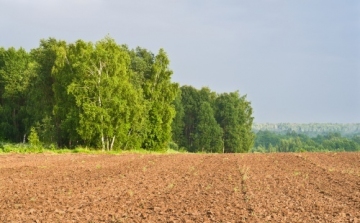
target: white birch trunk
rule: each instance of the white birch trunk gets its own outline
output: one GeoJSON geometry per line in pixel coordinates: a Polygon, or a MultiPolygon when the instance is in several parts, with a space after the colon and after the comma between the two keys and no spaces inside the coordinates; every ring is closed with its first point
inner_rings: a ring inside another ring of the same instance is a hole
{"type": "Polygon", "coordinates": [[[106,143],[107,151],[111,150],[110,149],[110,141],[108,137],[107,138],[106,143]]]}
{"type": "Polygon", "coordinates": [[[105,149],[105,145],[103,133],[101,133],[101,137],[102,147],[102,151],[106,150],[105,149]]]}
{"type": "Polygon", "coordinates": [[[113,147],[115,140],[115,136],[113,136],[110,148],[111,151],[113,148],[113,147]]]}

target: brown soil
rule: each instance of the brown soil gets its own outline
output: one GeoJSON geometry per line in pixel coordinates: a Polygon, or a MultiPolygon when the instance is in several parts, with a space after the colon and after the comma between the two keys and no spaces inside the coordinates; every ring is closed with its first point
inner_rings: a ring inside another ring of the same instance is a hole
{"type": "Polygon", "coordinates": [[[203,155],[191,154],[169,155],[60,155],[43,154],[39,155],[0,155],[0,222],[360,222],[360,153],[304,153],[300,154],[231,154],[203,155]]]}

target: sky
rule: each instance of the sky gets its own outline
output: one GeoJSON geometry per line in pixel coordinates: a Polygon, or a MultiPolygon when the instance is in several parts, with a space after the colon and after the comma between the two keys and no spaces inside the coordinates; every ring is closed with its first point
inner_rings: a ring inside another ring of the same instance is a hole
{"type": "Polygon", "coordinates": [[[28,50],[38,47],[40,39],[52,37],[71,43],[79,39],[95,42],[109,35],[120,44],[126,44],[131,48],[138,46],[150,50],[156,54],[160,48],[164,48],[171,61],[170,67],[173,71],[173,81],[199,88],[206,86],[219,93],[239,90],[241,95],[246,95],[253,108],[255,123],[277,123],[281,122],[300,123],[360,123],[360,0],[303,0],[299,1],[283,0],[130,0],[0,0],[0,47],[22,47],[28,50]]]}

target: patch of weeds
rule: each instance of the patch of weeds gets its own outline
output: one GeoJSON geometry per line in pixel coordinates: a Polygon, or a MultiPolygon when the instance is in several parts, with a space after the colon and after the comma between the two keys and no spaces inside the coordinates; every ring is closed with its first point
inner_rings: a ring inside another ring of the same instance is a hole
{"type": "Polygon", "coordinates": [[[242,191],[245,195],[247,192],[247,188],[245,183],[243,183],[242,186],[242,191]]]}
{"type": "Polygon", "coordinates": [[[26,144],[20,143],[22,144],[12,144],[8,143],[10,144],[3,144],[1,150],[5,153],[26,153],[24,154],[31,153],[40,153],[44,152],[44,148],[41,145],[37,146],[26,144]]]}
{"type": "Polygon", "coordinates": [[[87,147],[85,148],[81,147],[77,147],[71,151],[74,153],[88,153],[86,154],[91,153],[91,149],[90,151],[87,147]]]}
{"type": "Polygon", "coordinates": [[[96,167],[96,169],[101,169],[103,167],[99,164],[97,164],[96,167]]]}
{"type": "Polygon", "coordinates": [[[178,150],[168,149],[166,151],[167,154],[176,154],[183,153],[187,153],[187,151],[183,149],[178,150]]]}
{"type": "MultiPolygon", "coordinates": [[[[249,203],[250,199],[246,194],[244,197],[244,199],[245,203],[249,203]]],[[[253,216],[255,215],[255,212],[250,210],[247,210],[251,212],[250,214],[253,216]]]]}
{"type": "Polygon", "coordinates": [[[307,180],[309,177],[308,173],[304,174],[303,175],[305,180],[307,180]]]}
{"type": "Polygon", "coordinates": [[[131,190],[128,190],[128,193],[131,198],[134,194],[135,193],[131,190]]]}
{"type": "Polygon", "coordinates": [[[234,187],[234,192],[237,193],[239,189],[237,188],[239,187],[234,187]]]}
{"type": "Polygon", "coordinates": [[[35,136],[30,143],[21,143],[17,144],[0,142],[0,153],[45,153],[63,154],[70,153],[95,154],[111,154],[115,155],[126,154],[143,154],[141,155],[148,154],[163,154],[184,153],[188,152],[185,150],[171,150],[173,149],[165,150],[167,149],[156,151],[152,150],[136,149],[127,150],[115,149],[111,151],[103,151],[99,148],[77,147],[71,149],[67,148],[59,148],[54,144],[43,144],[36,139],[36,135],[34,131],[33,137],[35,136]]]}
{"type": "Polygon", "coordinates": [[[294,171],[293,175],[296,176],[298,176],[302,173],[298,171],[294,171]]]}
{"type": "Polygon", "coordinates": [[[173,189],[174,185],[175,187],[174,183],[170,183],[167,187],[169,189],[173,189]]]}
{"type": "Polygon", "coordinates": [[[242,166],[244,167],[240,168],[240,172],[242,176],[242,181],[246,181],[249,177],[248,175],[249,169],[250,168],[246,166],[242,166]]]}
{"type": "Polygon", "coordinates": [[[155,163],[155,162],[150,160],[149,162],[148,160],[148,163],[154,165],[155,163]]]}
{"type": "Polygon", "coordinates": [[[14,204],[15,209],[19,209],[22,208],[23,205],[21,204],[14,204]]]}
{"type": "Polygon", "coordinates": [[[239,169],[241,176],[241,191],[244,196],[244,201],[247,202],[248,202],[247,193],[247,186],[246,181],[249,177],[248,173],[249,171],[249,167],[248,167],[244,165],[240,168],[239,169]]]}
{"type": "Polygon", "coordinates": [[[125,221],[122,219],[115,219],[117,218],[110,220],[110,222],[108,223],[122,223],[125,221]]]}
{"type": "Polygon", "coordinates": [[[342,170],[341,173],[346,174],[354,175],[359,176],[360,176],[360,171],[358,174],[355,170],[351,169],[345,169],[347,170],[342,170]]]}

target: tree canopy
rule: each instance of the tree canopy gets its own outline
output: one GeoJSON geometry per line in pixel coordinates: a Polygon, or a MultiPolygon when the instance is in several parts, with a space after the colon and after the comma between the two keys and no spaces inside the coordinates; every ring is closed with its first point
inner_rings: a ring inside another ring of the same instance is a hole
{"type": "Polygon", "coordinates": [[[239,92],[224,93],[218,94],[212,91],[208,88],[203,88],[199,90],[191,86],[181,86],[181,93],[176,101],[176,108],[178,112],[175,118],[176,122],[172,125],[177,134],[173,136],[173,140],[181,147],[187,148],[190,151],[195,152],[199,151],[214,152],[225,152],[229,153],[246,152],[252,147],[254,139],[254,135],[251,128],[253,120],[252,114],[252,110],[250,102],[246,100],[246,96],[240,96],[239,92]]]}
{"type": "Polygon", "coordinates": [[[80,145],[105,150],[142,148],[148,150],[165,150],[171,142],[191,152],[247,152],[252,146],[254,137],[251,128],[253,119],[251,106],[244,96],[240,96],[238,92],[217,94],[208,88],[196,89],[190,86],[182,86],[172,81],[173,72],[170,68],[170,59],[163,48],[155,54],[143,48],[130,49],[125,45],[119,45],[109,36],[95,43],[78,40],[72,43],[52,38],[40,40],[40,46],[28,52],[21,48],[0,49],[0,140],[17,143],[21,142],[36,141],[44,145],[72,148],[80,145]]]}
{"type": "Polygon", "coordinates": [[[254,152],[303,152],[307,151],[311,152],[322,151],[360,151],[360,135],[356,134],[352,136],[348,137],[344,137],[339,133],[335,133],[329,132],[326,134],[319,135],[315,137],[312,137],[301,133],[297,133],[293,131],[288,132],[285,134],[281,134],[267,130],[257,132],[254,147],[251,151],[254,152]]]}

